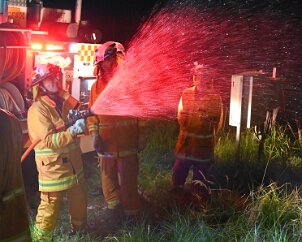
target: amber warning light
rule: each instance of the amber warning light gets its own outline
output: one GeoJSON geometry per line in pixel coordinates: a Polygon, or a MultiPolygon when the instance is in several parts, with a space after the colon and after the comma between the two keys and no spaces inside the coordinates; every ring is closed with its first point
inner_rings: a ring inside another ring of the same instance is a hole
{"type": "Polygon", "coordinates": [[[36,43],[31,43],[31,50],[36,51],[61,51],[65,50],[64,46],[62,45],[56,44],[52,44],[46,43],[48,44],[36,43]]]}
{"type": "Polygon", "coordinates": [[[32,51],[33,50],[37,50],[38,51],[42,50],[43,46],[41,43],[32,43],[31,46],[32,51]]]}

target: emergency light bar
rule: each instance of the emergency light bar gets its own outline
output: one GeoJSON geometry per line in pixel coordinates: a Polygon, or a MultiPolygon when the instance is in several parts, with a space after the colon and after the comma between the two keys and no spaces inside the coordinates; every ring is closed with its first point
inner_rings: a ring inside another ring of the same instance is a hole
{"type": "Polygon", "coordinates": [[[43,47],[43,45],[39,43],[31,43],[31,48],[32,50],[41,51],[43,47]]]}
{"type": "Polygon", "coordinates": [[[32,43],[31,44],[31,50],[36,51],[65,51],[65,49],[66,49],[64,45],[56,44],[47,43],[45,44],[34,42],[32,43]]]}
{"type": "Polygon", "coordinates": [[[74,53],[78,53],[78,44],[76,43],[71,43],[69,47],[69,52],[74,53]]]}
{"type": "Polygon", "coordinates": [[[60,45],[48,44],[47,43],[45,49],[48,51],[61,51],[65,49],[64,46],[60,45]]]}

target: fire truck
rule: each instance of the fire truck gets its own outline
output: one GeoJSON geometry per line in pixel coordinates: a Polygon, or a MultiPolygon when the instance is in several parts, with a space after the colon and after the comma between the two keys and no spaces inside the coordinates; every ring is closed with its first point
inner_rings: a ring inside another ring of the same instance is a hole
{"type": "MultiPolygon", "coordinates": [[[[94,52],[98,45],[99,38],[95,33],[91,33],[92,39],[96,43],[81,43],[70,41],[76,39],[79,30],[82,1],[77,0],[74,11],[62,9],[53,9],[43,7],[42,1],[28,1],[20,0],[12,1],[0,0],[0,108],[8,110],[14,114],[20,121],[24,137],[24,148],[28,147],[30,144],[27,133],[27,110],[32,102],[31,91],[31,74],[34,66],[40,63],[52,63],[60,66],[63,72],[62,87],[69,92],[80,101],[82,108],[87,105],[91,86],[95,79],[93,75],[93,58],[94,52]]],[[[80,137],[81,146],[83,153],[89,152],[93,150],[92,143],[88,134],[80,137]]]]}

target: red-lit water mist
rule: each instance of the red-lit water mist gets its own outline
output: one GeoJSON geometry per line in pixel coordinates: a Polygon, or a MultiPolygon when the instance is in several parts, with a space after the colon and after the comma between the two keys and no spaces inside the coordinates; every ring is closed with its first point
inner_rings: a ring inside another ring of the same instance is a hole
{"type": "MultiPolygon", "coordinates": [[[[295,50],[288,38],[299,36],[289,24],[287,20],[282,20],[278,13],[260,12],[239,13],[235,11],[218,8],[204,8],[182,1],[178,1],[174,4],[169,4],[146,21],[130,43],[127,52],[127,58],[120,66],[113,78],[93,106],[92,111],[97,114],[120,115],[136,116],[142,118],[165,118],[172,119],[176,117],[178,103],[183,90],[192,85],[190,70],[196,61],[209,67],[209,78],[213,79],[214,84],[225,99],[225,106],[228,106],[228,97],[230,90],[231,75],[248,70],[257,70],[262,69],[271,71],[274,66],[290,70],[297,59],[301,65],[299,54],[295,50]]],[[[299,46],[295,48],[301,50],[301,41],[299,46]]]]}

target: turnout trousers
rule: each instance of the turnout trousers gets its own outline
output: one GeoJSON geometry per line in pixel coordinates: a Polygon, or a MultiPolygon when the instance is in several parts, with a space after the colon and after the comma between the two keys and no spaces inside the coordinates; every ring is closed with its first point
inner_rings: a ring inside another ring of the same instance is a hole
{"type": "Polygon", "coordinates": [[[99,158],[100,164],[102,185],[103,193],[109,209],[112,209],[121,204],[122,207],[126,215],[130,215],[135,214],[139,211],[140,207],[139,197],[138,192],[138,183],[137,179],[139,170],[138,160],[137,156],[131,156],[120,158],[101,156],[99,158]]]}
{"type": "Polygon", "coordinates": [[[87,197],[86,192],[84,187],[83,178],[79,183],[67,190],[55,192],[41,192],[41,201],[37,211],[36,222],[33,229],[34,241],[51,241],[53,231],[55,227],[59,215],[61,204],[66,193],[68,202],[68,207],[72,229],[77,230],[81,230],[86,228],[87,214],[87,197]]]}
{"type": "Polygon", "coordinates": [[[189,171],[192,166],[193,174],[192,180],[193,184],[192,185],[197,188],[197,189],[203,187],[199,184],[197,183],[193,183],[198,181],[204,184],[208,185],[207,182],[206,177],[209,169],[211,165],[211,162],[205,162],[195,161],[187,159],[181,159],[177,158],[174,164],[172,172],[172,178],[173,186],[177,187],[178,186],[184,186],[185,183],[189,173],[189,171]]]}

